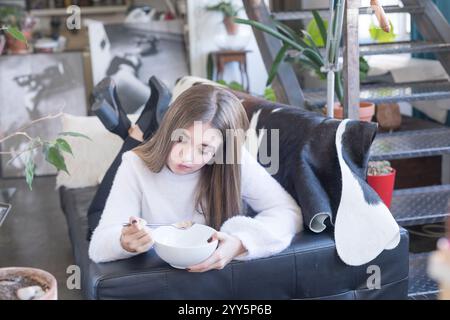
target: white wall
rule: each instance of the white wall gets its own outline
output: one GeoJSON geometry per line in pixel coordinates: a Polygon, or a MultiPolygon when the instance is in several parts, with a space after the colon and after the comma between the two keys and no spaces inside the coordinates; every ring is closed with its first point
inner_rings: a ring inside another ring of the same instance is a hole
{"type": "MultiPolygon", "coordinates": [[[[207,11],[204,8],[208,5],[212,5],[218,2],[213,0],[188,0],[188,6],[189,36],[190,48],[189,50],[191,70],[192,75],[203,77],[207,77],[207,59],[208,53],[219,49],[215,42],[219,36],[225,32],[222,21],[222,16],[220,13],[207,11]]],[[[247,49],[253,51],[247,55],[248,70],[250,81],[250,89],[252,93],[262,94],[265,88],[265,83],[267,79],[267,73],[255,39],[251,28],[241,24],[240,31],[244,35],[249,36],[250,40],[247,49]]],[[[238,71],[237,65],[229,64],[224,73],[224,77],[226,81],[236,80],[240,82],[240,77],[238,71]]],[[[247,18],[244,8],[239,15],[243,18],[247,18]]],[[[243,7],[242,0],[234,0],[235,3],[243,7]]]]}

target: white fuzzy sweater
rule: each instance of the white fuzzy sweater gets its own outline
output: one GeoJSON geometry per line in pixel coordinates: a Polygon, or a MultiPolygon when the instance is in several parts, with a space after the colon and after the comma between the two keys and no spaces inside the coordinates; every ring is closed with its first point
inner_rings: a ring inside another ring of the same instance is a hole
{"type": "MultiPolygon", "coordinates": [[[[173,223],[185,220],[191,220],[198,223],[205,223],[204,217],[194,209],[194,196],[196,185],[200,175],[200,171],[185,175],[175,174],[165,166],[161,172],[155,173],[148,169],[140,158],[131,150],[122,155],[122,161],[115,178],[99,224],[93,234],[89,249],[89,257],[96,262],[104,262],[127,258],[136,255],[123,249],[120,243],[122,223],[128,222],[130,216],[140,217],[151,223],[173,223]]],[[[237,260],[247,260],[269,256],[279,252],[288,247],[294,235],[300,231],[303,225],[301,211],[297,203],[285,190],[256,160],[247,150],[243,147],[242,160],[242,199],[258,214],[253,218],[242,215],[235,216],[225,221],[220,230],[236,237],[241,240],[247,252],[235,258],[237,260]]]]}

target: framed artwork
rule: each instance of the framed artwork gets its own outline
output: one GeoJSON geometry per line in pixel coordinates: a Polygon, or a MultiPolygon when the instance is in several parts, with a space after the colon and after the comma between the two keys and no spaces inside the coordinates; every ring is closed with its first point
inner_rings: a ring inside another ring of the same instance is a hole
{"type": "Polygon", "coordinates": [[[148,85],[148,80],[154,74],[172,90],[177,79],[189,74],[189,69],[183,30],[183,22],[179,20],[156,20],[149,23],[124,23],[104,24],[95,20],[88,24],[91,55],[93,81],[94,85],[100,82],[104,77],[109,76],[113,78],[116,84],[119,98],[127,113],[133,113],[146,103],[150,95],[150,89],[148,85]]]}
{"type": "MultiPolygon", "coordinates": [[[[19,55],[0,56],[0,136],[4,136],[16,130],[34,120],[61,111],[75,115],[87,115],[86,95],[84,81],[82,52],[65,52],[64,53],[19,55]]],[[[45,139],[53,139],[61,130],[61,123],[59,119],[51,119],[37,123],[26,131],[32,136],[39,136],[45,139]]],[[[25,155],[17,158],[8,164],[11,157],[7,155],[1,155],[1,174],[3,178],[24,176],[25,160],[25,155]]],[[[3,142],[0,147],[4,151],[18,151],[24,149],[27,142],[26,138],[18,136],[3,142]]],[[[47,163],[39,151],[36,158],[36,175],[47,175],[56,173],[54,167],[47,163]]]]}

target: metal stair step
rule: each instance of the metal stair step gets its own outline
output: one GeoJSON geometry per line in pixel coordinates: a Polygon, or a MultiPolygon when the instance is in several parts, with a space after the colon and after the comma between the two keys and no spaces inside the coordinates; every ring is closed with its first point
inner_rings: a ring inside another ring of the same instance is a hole
{"type": "MultiPolygon", "coordinates": [[[[302,10],[300,11],[296,11],[272,12],[272,16],[277,20],[282,21],[289,21],[296,20],[309,19],[313,18],[311,10],[302,10]]],[[[423,6],[383,6],[386,13],[423,13],[423,6]]],[[[329,8],[316,9],[323,17],[327,16],[329,12],[329,8]]],[[[370,11],[368,7],[360,7],[360,14],[370,14],[370,11]]]]}
{"type": "MultiPolygon", "coordinates": [[[[368,43],[360,45],[360,52],[361,56],[379,55],[388,54],[420,53],[425,53],[450,52],[450,43],[440,43],[424,41],[396,41],[398,42],[382,43],[368,43]]],[[[325,54],[325,49],[321,48],[320,50],[324,56],[325,54]]],[[[292,50],[290,52],[296,53],[299,51],[292,50]]]]}
{"type": "Polygon", "coordinates": [[[390,54],[413,53],[436,52],[450,51],[450,43],[436,43],[424,41],[411,42],[409,41],[403,41],[401,42],[384,43],[376,44],[365,44],[360,46],[360,54],[366,56],[371,55],[390,54]]]}
{"type": "Polygon", "coordinates": [[[391,211],[395,219],[399,225],[404,226],[420,225],[424,224],[441,222],[445,221],[450,214],[450,185],[438,185],[432,186],[414,188],[394,190],[391,207],[391,211]]]}
{"type": "Polygon", "coordinates": [[[409,299],[414,300],[425,300],[436,299],[439,292],[439,289],[437,283],[428,277],[427,268],[428,258],[431,253],[425,252],[426,253],[411,254],[410,252],[409,259],[409,272],[408,291],[408,295],[409,299]]]}
{"type": "MultiPolygon", "coordinates": [[[[373,84],[361,86],[360,95],[360,100],[369,101],[376,103],[389,103],[403,101],[436,100],[450,98],[450,82],[446,81],[428,81],[424,82],[417,82],[393,84],[373,84]]],[[[305,101],[311,106],[320,107],[326,105],[326,92],[322,89],[304,90],[305,101]]]]}
{"type": "Polygon", "coordinates": [[[417,130],[389,133],[379,133],[372,144],[370,151],[370,160],[386,160],[412,158],[440,155],[446,153],[450,153],[450,128],[440,128],[438,129],[417,130]]]}

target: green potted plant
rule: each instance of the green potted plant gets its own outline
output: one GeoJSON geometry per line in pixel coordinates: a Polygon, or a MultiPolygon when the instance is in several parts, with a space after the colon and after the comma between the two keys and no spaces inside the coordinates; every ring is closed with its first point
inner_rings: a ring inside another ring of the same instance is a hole
{"type": "MultiPolygon", "coordinates": [[[[63,170],[68,173],[65,162],[64,153],[72,154],[72,150],[70,144],[64,139],[65,135],[90,139],[89,137],[76,132],[60,132],[54,140],[46,140],[38,136],[34,137],[27,133],[27,129],[39,122],[58,118],[64,114],[60,112],[56,114],[37,119],[7,135],[0,138],[0,144],[14,137],[22,137],[28,141],[27,145],[23,150],[15,151],[6,151],[0,152],[1,156],[11,156],[10,162],[19,157],[24,156],[26,160],[25,171],[26,181],[31,191],[36,166],[34,160],[36,155],[34,151],[40,149],[44,155],[46,160],[58,170],[63,170]]],[[[12,267],[7,268],[0,268],[0,300],[57,300],[57,283],[55,277],[44,270],[34,268],[12,267]]]]}
{"type": "MultiPolygon", "coordinates": [[[[294,63],[312,70],[319,79],[325,81],[327,77],[327,73],[323,71],[325,64],[325,57],[319,45],[327,43],[327,23],[320,15],[317,11],[313,11],[314,22],[317,27],[319,37],[314,39],[309,32],[302,30],[297,32],[285,24],[279,21],[273,20],[276,28],[272,28],[257,21],[237,18],[234,19],[236,23],[249,25],[261,31],[269,34],[282,41],[283,45],[276,56],[269,72],[267,84],[271,84],[277,74],[279,65],[283,61],[294,63]]],[[[343,79],[341,71],[335,71],[335,84],[334,91],[340,103],[335,103],[334,112],[336,118],[343,118],[343,107],[342,109],[344,95],[343,90],[343,79]]],[[[373,103],[367,102],[360,102],[360,120],[370,121],[375,111],[375,107],[373,103]]],[[[360,56],[360,78],[364,80],[369,70],[369,66],[366,60],[360,56]]]]}
{"type": "MultiPolygon", "coordinates": [[[[56,300],[58,296],[56,278],[51,274],[43,270],[35,268],[13,267],[7,268],[0,268],[0,300],[56,300]]],[[[31,191],[35,171],[34,150],[40,148],[44,154],[46,161],[53,165],[56,169],[66,171],[68,174],[63,153],[73,153],[70,144],[62,137],[69,136],[80,137],[90,139],[90,138],[82,134],[75,132],[61,132],[55,140],[45,140],[38,136],[33,138],[26,132],[28,128],[41,121],[58,118],[63,115],[62,111],[54,115],[49,115],[32,121],[28,124],[5,136],[0,137],[0,144],[16,136],[22,136],[28,140],[27,147],[17,153],[13,152],[0,152],[0,155],[11,155],[11,160],[24,154],[27,154],[25,173],[26,181],[31,191]]],[[[26,42],[26,39],[21,32],[13,27],[2,26],[2,30],[21,42],[26,42]]]]}
{"type": "Polygon", "coordinates": [[[0,155],[12,157],[8,162],[8,164],[15,160],[16,158],[21,157],[26,159],[25,172],[26,181],[31,191],[36,166],[35,165],[35,151],[40,149],[44,156],[46,161],[56,168],[58,170],[63,170],[69,174],[65,163],[64,152],[72,155],[72,150],[70,144],[63,138],[66,136],[70,136],[90,139],[90,138],[80,133],[74,132],[60,132],[54,140],[46,140],[38,136],[33,137],[26,133],[27,129],[39,122],[62,117],[63,113],[62,111],[56,114],[47,116],[34,120],[11,133],[3,137],[0,137],[0,145],[4,142],[14,137],[22,137],[28,141],[26,146],[23,150],[15,151],[4,151],[0,152],[0,155]]]}
{"type": "Polygon", "coordinates": [[[207,6],[206,10],[210,11],[214,11],[221,12],[224,16],[223,20],[226,30],[229,35],[236,35],[238,32],[238,25],[235,23],[234,18],[237,17],[238,13],[243,7],[238,7],[234,5],[232,1],[221,1],[215,5],[207,6]]]}
{"type": "Polygon", "coordinates": [[[389,161],[369,161],[368,165],[367,180],[368,184],[374,189],[389,209],[391,204],[395,181],[396,171],[391,165],[389,161]]]}
{"type": "Polygon", "coordinates": [[[18,7],[10,6],[0,7],[0,34],[3,34],[6,39],[6,47],[8,51],[14,54],[23,53],[28,53],[28,42],[31,38],[31,34],[34,23],[32,19],[26,15],[25,11],[18,7]]]}

